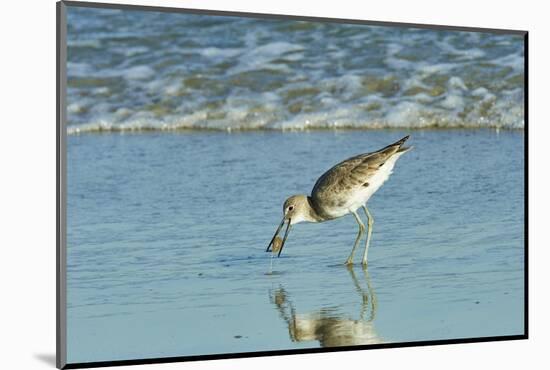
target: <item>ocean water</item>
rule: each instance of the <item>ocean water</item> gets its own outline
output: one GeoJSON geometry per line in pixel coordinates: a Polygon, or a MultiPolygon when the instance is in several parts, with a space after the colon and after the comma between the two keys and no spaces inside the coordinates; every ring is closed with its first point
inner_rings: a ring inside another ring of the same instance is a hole
{"type": "Polygon", "coordinates": [[[268,129],[273,130],[301,130],[311,128],[384,128],[468,127],[520,129],[524,127],[524,45],[522,36],[419,29],[197,15],[68,7],[68,134],[93,131],[172,130],[199,128],[226,130],[268,129]]]}
{"type": "Polygon", "coordinates": [[[192,131],[84,134],[68,136],[68,244],[67,248],[68,362],[81,362],[258,351],[523,334],[524,198],[524,130],[447,130],[314,130],[299,132],[269,131],[192,131]],[[359,266],[349,269],[343,266],[358,230],[352,215],[321,224],[295,224],[280,258],[272,258],[265,249],[281,217],[283,200],[294,193],[309,193],[317,177],[338,161],[359,153],[376,150],[410,133],[410,143],[416,147],[398,161],[393,175],[368,203],[375,220],[367,272],[359,266]]]}

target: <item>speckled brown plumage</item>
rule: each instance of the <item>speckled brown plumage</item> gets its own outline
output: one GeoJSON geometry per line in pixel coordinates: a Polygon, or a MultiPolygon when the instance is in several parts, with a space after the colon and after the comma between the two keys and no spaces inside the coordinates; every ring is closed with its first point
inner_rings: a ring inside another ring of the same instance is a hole
{"type": "Polygon", "coordinates": [[[356,191],[359,186],[368,187],[370,178],[382,167],[384,163],[397,153],[401,153],[410,149],[402,146],[409,137],[408,135],[400,140],[381,149],[374,152],[361,154],[347,159],[337,164],[323,174],[316,182],[311,193],[311,204],[319,216],[325,220],[332,219],[330,209],[336,207],[343,207],[349,198],[351,193],[356,191]]]}

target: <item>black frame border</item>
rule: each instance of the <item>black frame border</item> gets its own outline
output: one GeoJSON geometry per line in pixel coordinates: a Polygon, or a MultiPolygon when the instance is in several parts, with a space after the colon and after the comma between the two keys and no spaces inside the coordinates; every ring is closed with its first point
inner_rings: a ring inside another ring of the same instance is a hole
{"type": "Polygon", "coordinates": [[[56,2],[56,176],[56,321],[56,367],[60,369],[73,369],[166,363],[288,355],[338,352],[390,348],[416,347],[423,346],[491,342],[528,339],[529,310],[528,289],[529,272],[528,265],[528,149],[528,31],[470,27],[393,22],[291,15],[212,10],[93,2],[71,1],[63,1],[56,2]],[[475,32],[522,35],[524,40],[524,334],[516,335],[448,339],[337,347],[296,349],[183,356],[75,363],[67,363],[66,282],[66,120],[66,89],[67,83],[66,64],[67,60],[66,23],[66,6],[77,7],[162,12],[287,20],[323,22],[437,30],[475,32]]]}

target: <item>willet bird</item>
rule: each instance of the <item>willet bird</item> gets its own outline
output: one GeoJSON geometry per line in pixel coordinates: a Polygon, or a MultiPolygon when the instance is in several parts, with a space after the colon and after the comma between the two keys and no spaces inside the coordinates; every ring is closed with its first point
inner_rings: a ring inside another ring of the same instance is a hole
{"type": "Polygon", "coordinates": [[[292,225],[301,222],[322,222],[338,218],[351,213],[358,224],[359,230],[350,254],[345,263],[349,265],[353,264],[353,257],[358,244],[365,232],[365,226],[357,212],[358,208],[363,208],[368,220],[368,230],[362,264],[367,266],[367,258],[373,224],[373,218],[366,205],[371,196],[375,193],[390,176],[397,160],[400,156],[413,147],[402,147],[409,136],[408,136],[375,152],[361,154],[347,159],[331,168],[319,178],[312,189],[311,196],[303,195],[293,195],[284,202],[283,211],[283,218],[268,246],[266,252],[270,250],[283,226],[287,222],[286,228],[282,243],[278,243],[278,256],[280,256],[292,225]]]}

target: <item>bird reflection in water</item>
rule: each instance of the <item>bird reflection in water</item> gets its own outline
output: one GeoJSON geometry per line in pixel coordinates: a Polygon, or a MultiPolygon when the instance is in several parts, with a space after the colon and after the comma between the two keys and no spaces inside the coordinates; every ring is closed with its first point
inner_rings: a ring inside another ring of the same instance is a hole
{"type": "Polygon", "coordinates": [[[352,267],[347,267],[355,288],[361,299],[357,320],[351,317],[345,317],[335,314],[334,310],[323,308],[309,313],[297,313],[288,293],[281,287],[274,291],[270,291],[270,300],[276,307],[281,317],[288,325],[290,338],[293,342],[318,341],[322,347],[348,346],[384,343],[378,335],[374,326],[377,304],[376,297],[372,288],[367,269],[362,267],[365,283],[361,285],[352,267]]]}

